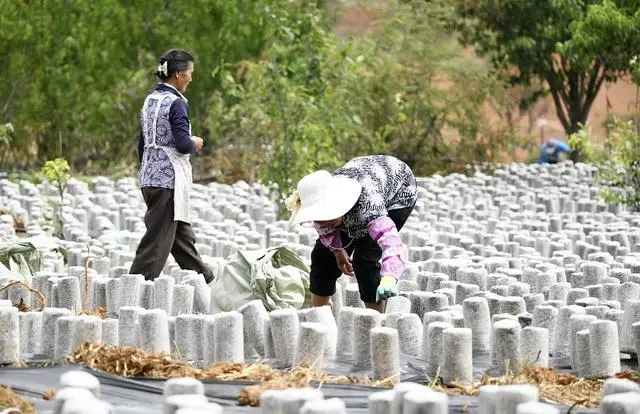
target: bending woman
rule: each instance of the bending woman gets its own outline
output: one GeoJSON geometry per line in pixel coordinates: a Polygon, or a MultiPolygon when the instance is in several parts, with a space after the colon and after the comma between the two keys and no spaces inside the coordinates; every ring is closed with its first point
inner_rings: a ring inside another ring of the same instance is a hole
{"type": "Polygon", "coordinates": [[[183,94],[191,81],[194,68],[194,58],[185,50],[173,49],[165,53],[160,59],[156,74],[161,81],[150,95],[146,97],[141,113],[141,127],[138,146],[139,157],[141,165],[140,174],[140,186],[147,208],[144,220],[147,230],[137,248],[136,255],[130,270],[130,274],[143,274],[146,280],[153,280],[160,275],[170,253],[182,269],[193,270],[203,275],[208,284],[213,280],[212,270],[203,262],[195,247],[195,236],[191,226],[190,205],[190,194],[192,183],[192,168],[190,162],[190,155],[200,150],[203,143],[203,139],[191,135],[188,102],[183,94]]]}
{"type": "Polygon", "coordinates": [[[319,237],[311,254],[311,267],[310,278],[313,306],[325,306],[335,292],[336,280],[343,274],[355,276],[359,286],[360,297],[367,307],[383,312],[385,299],[397,295],[397,280],[402,276],[405,265],[404,246],[398,234],[413,210],[417,196],[417,185],[415,177],[410,168],[403,162],[391,156],[375,155],[355,158],[333,172],[317,171],[302,178],[297,185],[297,191],[287,199],[287,207],[292,213],[290,225],[313,221],[319,237]]]}

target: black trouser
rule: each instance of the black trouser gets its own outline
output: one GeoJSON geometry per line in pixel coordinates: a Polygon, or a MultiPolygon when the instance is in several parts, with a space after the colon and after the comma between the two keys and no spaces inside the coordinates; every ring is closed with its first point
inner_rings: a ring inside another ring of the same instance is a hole
{"type": "MultiPolygon", "coordinates": [[[[342,244],[350,257],[353,252],[352,265],[359,287],[360,297],[366,303],[376,303],[376,291],[380,281],[380,260],[382,255],[382,251],[378,244],[368,235],[364,237],[351,240],[345,232],[341,231],[342,244]]],[[[331,296],[335,293],[336,281],[343,273],[338,267],[334,254],[317,239],[311,254],[310,285],[311,292],[318,296],[331,296]]],[[[388,212],[389,217],[400,231],[413,210],[415,205],[407,208],[392,210],[388,212]]]]}
{"type": "Polygon", "coordinates": [[[196,238],[190,224],[180,221],[174,221],[174,191],[170,189],[151,187],[143,187],[142,192],[147,208],[144,220],[147,230],[140,242],[136,251],[136,255],[130,270],[130,274],[143,274],[146,280],[153,280],[161,274],[170,252],[181,268],[195,271],[204,275],[207,284],[213,280],[213,272],[202,260],[195,247],[196,238]]]}

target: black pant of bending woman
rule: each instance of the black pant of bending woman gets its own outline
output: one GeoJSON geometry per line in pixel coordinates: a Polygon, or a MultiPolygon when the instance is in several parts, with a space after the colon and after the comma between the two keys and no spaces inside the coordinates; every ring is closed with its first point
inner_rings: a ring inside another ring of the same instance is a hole
{"type": "Polygon", "coordinates": [[[203,275],[207,283],[213,280],[213,272],[202,260],[195,247],[195,235],[190,224],[180,221],[174,221],[174,191],[170,189],[151,187],[145,187],[141,189],[147,208],[144,220],[147,230],[136,249],[136,255],[130,270],[130,274],[143,274],[146,280],[153,280],[160,275],[170,254],[172,254],[176,262],[182,269],[193,270],[203,275]]]}
{"type": "MultiPolygon", "coordinates": [[[[382,251],[378,244],[368,235],[352,240],[341,230],[341,240],[346,252],[350,257],[353,253],[353,270],[359,286],[360,296],[366,307],[383,312],[385,303],[376,303],[376,291],[381,280],[380,270],[381,266],[379,262],[382,256],[382,251]]],[[[314,306],[322,306],[328,304],[331,296],[335,293],[337,279],[342,275],[342,271],[338,268],[334,254],[317,239],[311,254],[310,283],[310,290],[313,295],[314,306]]],[[[398,231],[401,230],[415,207],[415,203],[410,207],[388,211],[388,216],[394,223],[398,231]]]]}

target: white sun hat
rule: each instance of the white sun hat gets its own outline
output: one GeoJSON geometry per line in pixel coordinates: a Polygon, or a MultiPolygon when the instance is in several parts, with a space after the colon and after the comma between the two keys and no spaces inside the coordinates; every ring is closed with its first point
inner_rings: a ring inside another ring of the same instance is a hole
{"type": "Polygon", "coordinates": [[[289,222],[289,227],[305,222],[314,221],[323,221],[332,220],[345,214],[354,206],[361,194],[362,186],[358,181],[344,176],[334,175],[324,170],[319,170],[305,176],[298,182],[297,189],[285,202],[287,209],[292,212],[289,222]]]}

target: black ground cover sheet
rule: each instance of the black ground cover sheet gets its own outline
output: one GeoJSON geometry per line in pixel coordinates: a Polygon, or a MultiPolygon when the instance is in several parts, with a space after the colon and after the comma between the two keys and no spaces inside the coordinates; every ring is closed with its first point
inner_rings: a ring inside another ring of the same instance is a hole
{"type": "MultiPolygon", "coordinates": [[[[160,414],[162,409],[164,379],[136,378],[127,378],[95,371],[80,365],[51,365],[46,367],[40,366],[30,366],[26,368],[0,368],[0,384],[10,386],[17,392],[34,400],[39,413],[53,413],[53,403],[42,399],[43,392],[48,388],[58,389],[59,379],[62,374],[70,370],[86,370],[96,376],[101,384],[101,398],[116,407],[115,414],[160,414]]],[[[203,381],[205,385],[205,392],[209,400],[224,406],[224,414],[247,413],[260,413],[259,408],[238,406],[237,397],[244,386],[255,384],[247,381],[203,381]]],[[[366,413],[368,395],[381,389],[358,385],[324,384],[311,384],[322,388],[325,398],[340,398],[346,403],[348,413],[366,413]]],[[[418,359],[402,357],[402,373],[401,380],[427,383],[429,380],[423,372],[425,362],[418,359]]],[[[476,413],[477,398],[452,396],[449,400],[450,413],[476,413]]],[[[356,371],[351,365],[329,360],[324,371],[331,375],[364,376],[371,374],[366,371],[356,371]]],[[[488,354],[474,354],[474,377],[478,378],[486,372],[489,365],[488,354]]],[[[551,359],[550,365],[567,372],[565,361],[551,359]]],[[[574,408],[571,413],[597,413],[598,409],[580,409],[574,408]]],[[[623,370],[630,368],[637,362],[623,361],[623,370]]],[[[567,412],[568,407],[559,407],[562,412],[567,412]]]]}

